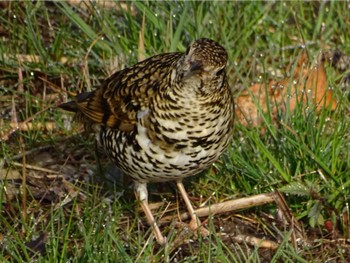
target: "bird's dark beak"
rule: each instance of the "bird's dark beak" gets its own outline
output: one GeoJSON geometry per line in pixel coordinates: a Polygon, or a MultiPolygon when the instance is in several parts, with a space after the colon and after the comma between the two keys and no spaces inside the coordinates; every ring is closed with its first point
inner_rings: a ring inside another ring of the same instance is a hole
{"type": "Polygon", "coordinates": [[[191,62],[190,68],[190,72],[193,72],[198,71],[203,69],[203,67],[202,62],[198,61],[195,61],[191,62]]]}

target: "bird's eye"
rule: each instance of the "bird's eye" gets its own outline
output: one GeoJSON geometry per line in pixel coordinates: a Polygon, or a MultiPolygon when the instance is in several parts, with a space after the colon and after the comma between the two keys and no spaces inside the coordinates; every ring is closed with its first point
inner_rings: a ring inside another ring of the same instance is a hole
{"type": "Polygon", "coordinates": [[[222,74],[225,69],[226,68],[224,68],[220,69],[220,70],[216,72],[216,76],[220,76],[222,74]]]}

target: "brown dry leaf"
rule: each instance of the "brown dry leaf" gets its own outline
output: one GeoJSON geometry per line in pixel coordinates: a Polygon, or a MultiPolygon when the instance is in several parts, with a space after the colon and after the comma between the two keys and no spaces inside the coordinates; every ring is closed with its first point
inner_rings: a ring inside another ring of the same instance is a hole
{"type": "Polygon", "coordinates": [[[315,65],[311,66],[308,61],[305,51],[299,58],[293,77],[286,78],[280,81],[271,80],[268,85],[259,83],[252,86],[247,90],[243,91],[236,100],[236,105],[235,112],[238,119],[244,126],[261,126],[263,119],[261,112],[267,113],[269,104],[271,104],[270,109],[273,120],[276,120],[278,113],[285,112],[287,107],[292,112],[299,103],[302,103],[305,108],[308,107],[310,102],[316,105],[316,110],[319,111],[324,107],[328,107],[334,111],[338,102],[333,97],[332,91],[327,88],[327,78],[323,62],[319,59],[315,65]]]}
{"type": "Polygon", "coordinates": [[[21,179],[22,177],[18,170],[10,169],[0,169],[0,181],[7,180],[14,180],[21,179]]]}
{"type": "Polygon", "coordinates": [[[124,2],[119,3],[109,0],[97,0],[93,1],[83,0],[68,0],[68,3],[73,6],[78,6],[83,9],[87,10],[93,6],[93,5],[97,5],[100,7],[105,9],[119,11],[119,12],[123,10],[126,11],[130,12],[130,14],[134,16],[136,15],[136,11],[134,7],[133,6],[129,6],[125,3],[122,3],[124,2]]]}

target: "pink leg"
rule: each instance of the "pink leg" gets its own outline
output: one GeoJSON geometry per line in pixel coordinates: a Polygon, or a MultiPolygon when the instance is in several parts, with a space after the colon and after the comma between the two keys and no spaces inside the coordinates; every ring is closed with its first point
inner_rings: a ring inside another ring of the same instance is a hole
{"type": "Polygon", "coordinates": [[[178,188],[184,200],[187,207],[189,213],[191,217],[190,227],[193,231],[197,230],[201,230],[200,231],[203,236],[207,236],[209,235],[209,231],[203,227],[202,226],[200,220],[195,213],[195,212],[192,206],[187,193],[181,180],[176,182],[178,188]]]}
{"type": "Polygon", "coordinates": [[[157,242],[161,245],[165,245],[167,241],[165,237],[162,234],[158,226],[150,209],[148,205],[148,194],[147,187],[146,183],[141,184],[139,183],[135,183],[135,193],[138,199],[141,203],[141,207],[143,210],[146,216],[147,222],[148,220],[149,225],[153,226],[153,231],[157,242]]]}

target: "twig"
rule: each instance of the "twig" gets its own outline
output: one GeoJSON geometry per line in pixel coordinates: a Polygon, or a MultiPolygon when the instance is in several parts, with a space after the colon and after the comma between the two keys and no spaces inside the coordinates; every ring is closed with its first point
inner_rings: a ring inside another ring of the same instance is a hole
{"type": "MultiPolygon", "coordinates": [[[[18,68],[18,83],[19,83],[17,87],[17,91],[20,92],[24,92],[23,77],[23,72],[20,66],[18,68]]],[[[21,62],[18,63],[21,64],[21,62]]]]}
{"type": "MultiPolygon", "coordinates": [[[[27,214],[27,208],[26,204],[27,200],[27,194],[26,175],[26,156],[24,153],[22,160],[22,214],[23,222],[26,222],[27,214]]],[[[25,154],[25,144],[24,144],[22,135],[20,133],[20,141],[23,154],[24,152],[25,154]]],[[[22,233],[25,234],[25,224],[22,224],[22,233]]]]}
{"type": "MultiPolygon", "coordinates": [[[[250,208],[250,207],[262,205],[276,201],[275,200],[275,193],[273,193],[254,195],[256,196],[247,197],[228,201],[200,208],[195,210],[195,212],[198,217],[204,217],[210,215],[229,212],[232,211],[236,211],[242,209],[250,208]]],[[[161,219],[159,223],[166,223],[170,221],[175,217],[172,216],[168,216],[161,219]]],[[[180,220],[186,220],[190,218],[190,215],[186,212],[180,215],[180,220]]]]}
{"type": "Polygon", "coordinates": [[[27,156],[39,151],[46,150],[53,147],[52,145],[42,145],[44,146],[40,146],[36,148],[30,149],[32,150],[28,150],[24,153],[21,153],[13,156],[12,158],[11,156],[11,160],[17,160],[22,158],[24,154],[27,156]]]}
{"type": "Polygon", "coordinates": [[[230,234],[230,238],[234,240],[235,242],[240,243],[244,243],[248,244],[252,246],[258,246],[259,248],[263,248],[270,249],[274,250],[278,248],[279,244],[273,241],[259,238],[253,236],[245,235],[239,235],[231,236],[230,234]]]}
{"type": "MultiPolygon", "coordinates": [[[[14,56],[10,54],[3,54],[4,59],[5,61],[15,59],[21,64],[22,63],[28,63],[26,62],[33,63],[41,63],[42,61],[40,57],[41,56],[36,55],[26,54],[17,54],[14,56]]],[[[65,64],[69,62],[73,63],[77,61],[77,59],[72,57],[61,56],[57,61],[63,64],[65,64]]]]}
{"type": "Polygon", "coordinates": [[[292,230],[291,237],[294,248],[297,249],[297,239],[301,239],[300,238],[304,240],[304,237],[302,228],[291,212],[288,205],[283,196],[279,191],[276,191],[274,196],[276,204],[279,210],[279,214],[283,217],[284,221],[285,219],[292,230]]]}
{"type": "MultiPolygon", "coordinates": [[[[11,165],[19,167],[26,167],[24,168],[29,169],[43,172],[51,174],[59,174],[59,172],[57,171],[52,170],[36,166],[31,165],[24,163],[26,164],[16,162],[12,162],[11,165]]],[[[23,155],[24,160],[25,159],[25,155],[23,155]]]]}
{"type": "Polygon", "coordinates": [[[70,95],[75,96],[76,94],[76,92],[72,92],[68,91],[67,90],[63,88],[63,78],[61,73],[60,78],[61,82],[61,86],[59,86],[42,77],[39,76],[38,78],[45,83],[48,84],[49,88],[53,90],[57,94],[54,94],[57,99],[58,93],[62,93],[63,90],[64,94],[68,92],[70,95]]]}
{"type": "Polygon", "coordinates": [[[83,63],[82,67],[83,75],[85,80],[86,86],[86,91],[90,92],[91,90],[92,85],[90,79],[89,69],[88,62],[88,57],[92,49],[96,43],[100,40],[100,36],[97,36],[90,45],[82,62],[83,63]]]}

